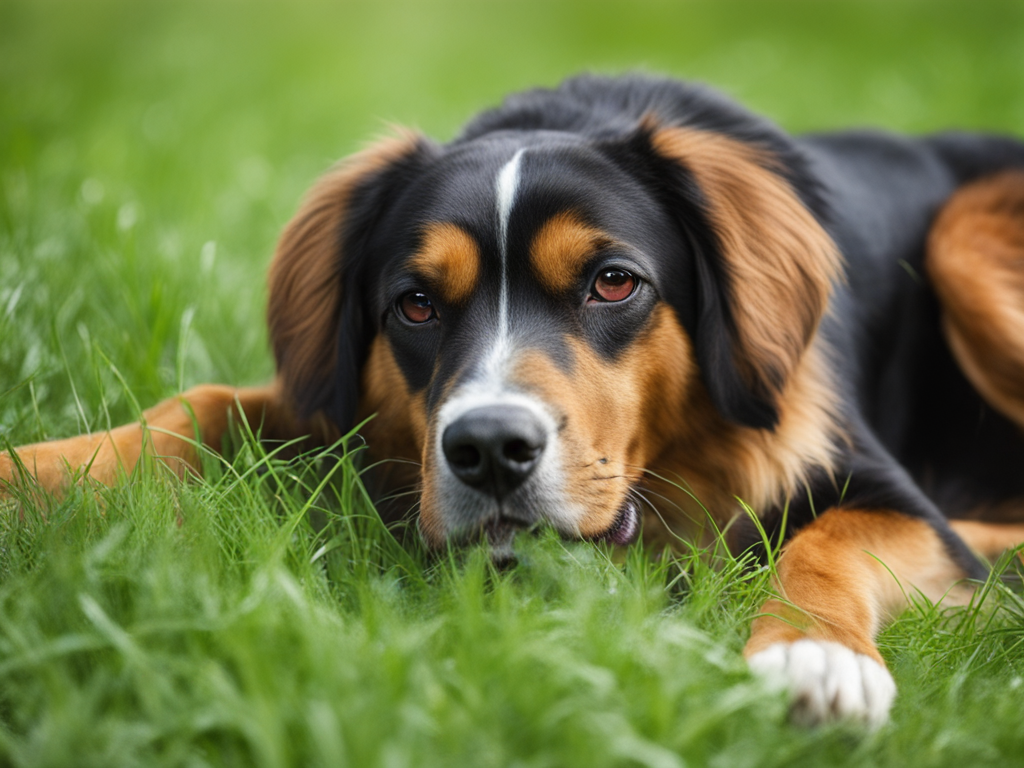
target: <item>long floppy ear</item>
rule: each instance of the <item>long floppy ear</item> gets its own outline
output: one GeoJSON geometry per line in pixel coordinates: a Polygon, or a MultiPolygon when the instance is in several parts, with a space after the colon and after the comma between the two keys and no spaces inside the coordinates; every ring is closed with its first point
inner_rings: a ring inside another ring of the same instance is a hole
{"type": "Polygon", "coordinates": [[[358,402],[360,376],[374,332],[363,307],[366,294],[360,285],[361,246],[428,145],[425,140],[411,131],[383,140],[342,161],[317,181],[281,235],[269,274],[268,328],[279,377],[289,404],[302,419],[322,410],[343,431],[352,427],[358,402]]]}
{"type": "Polygon", "coordinates": [[[705,383],[717,408],[730,420],[752,427],[773,428],[778,420],[778,397],[810,342],[827,307],[833,284],[841,276],[841,258],[833,241],[795,191],[788,177],[795,172],[768,150],[715,131],[691,128],[646,126],[645,138],[654,153],[670,208],[694,249],[697,307],[676,309],[695,318],[695,350],[705,383]]]}

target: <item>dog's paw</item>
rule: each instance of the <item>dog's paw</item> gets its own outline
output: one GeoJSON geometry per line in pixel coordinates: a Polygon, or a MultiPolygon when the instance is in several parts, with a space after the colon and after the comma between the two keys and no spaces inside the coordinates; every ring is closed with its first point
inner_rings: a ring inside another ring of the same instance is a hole
{"type": "Polygon", "coordinates": [[[838,720],[859,722],[875,729],[886,722],[896,691],[894,680],[886,668],[873,659],[834,642],[803,639],[795,642],[775,644],[751,656],[748,661],[752,672],[768,679],[782,682],[792,694],[791,716],[794,722],[804,725],[814,725],[838,720]]]}

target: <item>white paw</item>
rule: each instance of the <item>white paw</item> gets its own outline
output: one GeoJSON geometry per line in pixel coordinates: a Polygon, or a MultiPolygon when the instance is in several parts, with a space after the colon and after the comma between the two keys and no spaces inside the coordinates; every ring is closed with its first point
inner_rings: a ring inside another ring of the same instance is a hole
{"type": "Polygon", "coordinates": [[[873,659],[834,642],[803,639],[790,644],[778,643],[749,657],[748,663],[754,673],[769,679],[782,682],[792,693],[792,720],[804,726],[839,720],[862,722],[873,729],[885,724],[897,688],[889,671],[873,659]]]}

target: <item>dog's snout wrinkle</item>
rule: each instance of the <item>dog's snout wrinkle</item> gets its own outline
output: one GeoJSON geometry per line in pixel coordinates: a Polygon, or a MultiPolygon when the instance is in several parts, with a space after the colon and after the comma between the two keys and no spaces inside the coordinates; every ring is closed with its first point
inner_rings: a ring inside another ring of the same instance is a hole
{"type": "Polygon", "coordinates": [[[487,493],[500,500],[519,487],[534,471],[547,444],[547,430],[535,414],[525,407],[513,405],[491,405],[471,409],[450,424],[444,431],[442,438],[442,449],[452,473],[466,485],[487,493]]]}

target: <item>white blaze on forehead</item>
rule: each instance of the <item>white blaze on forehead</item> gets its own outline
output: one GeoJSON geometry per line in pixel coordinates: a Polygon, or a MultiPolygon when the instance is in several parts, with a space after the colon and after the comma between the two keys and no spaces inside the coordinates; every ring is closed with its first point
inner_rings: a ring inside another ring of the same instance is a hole
{"type": "Polygon", "coordinates": [[[525,149],[520,149],[500,170],[496,179],[496,200],[499,237],[499,247],[501,266],[501,282],[499,288],[499,346],[507,345],[509,333],[508,260],[508,238],[509,220],[514,204],[519,181],[520,162],[525,149]]]}

